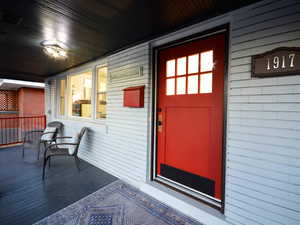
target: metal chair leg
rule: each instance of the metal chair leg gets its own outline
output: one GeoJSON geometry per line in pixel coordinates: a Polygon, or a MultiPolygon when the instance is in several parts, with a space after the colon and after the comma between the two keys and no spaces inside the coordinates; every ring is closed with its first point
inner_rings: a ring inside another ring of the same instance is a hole
{"type": "Polygon", "coordinates": [[[80,162],[79,158],[76,156],[74,156],[75,163],[77,168],[78,172],[80,172],[79,162],[80,162]]]}
{"type": "Polygon", "coordinates": [[[24,151],[25,149],[26,136],[25,134],[23,140],[22,152],[22,156],[24,159],[25,153],[24,151]]]}
{"type": "Polygon", "coordinates": [[[25,143],[23,143],[22,150],[22,157],[23,159],[25,155],[24,154],[24,150],[25,146],[24,148],[25,143]]]}
{"type": "Polygon", "coordinates": [[[48,157],[44,158],[43,169],[42,178],[44,181],[45,173],[45,169],[47,162],[50,157],[51,156],[46,156],[48,157]]]}
{"type": "Polygon", "coordinates": [[[40,146],[41,148],[40,143],[41,145],[40,140],[38,144],[38,149],[37,160],[39,160],[40,150],[40,146]]]}

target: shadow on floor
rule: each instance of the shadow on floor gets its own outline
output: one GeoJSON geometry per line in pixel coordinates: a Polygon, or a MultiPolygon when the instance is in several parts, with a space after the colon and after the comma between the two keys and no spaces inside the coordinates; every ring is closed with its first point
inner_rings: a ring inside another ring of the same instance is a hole
{"type": "Polygon", "coordinates": [[[42,181],[42,160],[36,161],[37,152],[35,148],[26,149],[25,158],[22,158],[22,148],[19,146],[0,149],[0,217],[1,225],[29,225],[71,204],[103,187],[118,179],[113,176],[80,159],[80,173],[77,171],[73,157],[56,157],[51,160],[51,169],[47,168],[45,182],[42,181]]]}

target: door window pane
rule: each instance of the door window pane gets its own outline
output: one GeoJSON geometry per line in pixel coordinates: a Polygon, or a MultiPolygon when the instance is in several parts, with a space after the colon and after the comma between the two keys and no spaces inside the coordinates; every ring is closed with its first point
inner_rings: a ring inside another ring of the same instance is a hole
{"type": "Polygon", "coordinates": [[[201,53],[201,65],[200,63],[201,67],[201,72],[212,71],[213,67],[213,51],[211,50],[206,52],[201,53]]]}
{"type": "Polygon", "coordinates": [[[200,93],[212,93],[212,73],[206,73],[208,74],[204,74],[200,75],[200,93]]]}
{"type": "Polygon", "coordinates": [[[107,84],[107,67],[102,67],[97,70],[97,93],[96,98],[97,96],[96,109],[96,118],[106,118],[106,106],[107,102],[106,98],[107,84]]]}
{"type": "Polygon", "coordinates": [[[166,82],[166,95],[174,95],[175,93],[175,78],[171,78],[173,79],[167,79],[166,82]]]}
{"type": "Polygon", "coordinates": [[[188,94],[197,94],[198,92],[198,75],[194,75],[192,76],[188,76],[188,94]]]}
{"type": "Polygon", "coordinates": [[[177,84],[176,93],[177,95],[186,94],[186,77],[180,77],[178,78],[177,79],[177,84]]]}
{"type": "Polygon", "coordinates": [[[196,55],[192,55],[188,57],[188,72],[189,74],[193,73],[197,73],[198,72],[199,64],[199,54],[194,54],[196,55]]]}
{"type": "Polygon", "coordinates": [[[167,77],[175,76],[175,59],[167,61],[167,77]]]}
{"type": "Polygon", "coordinates": [[[177,75],[182,75],[186,74],[186,57],[181,57],[183,58],[178,58],[177,61],[177,75]]]}
{"type": "Polygon", "coordinates": [[[92,73],[90,72],[86,72],[77,75],[73,75],[69,77],[70,83],[70,101],[69,106],[70,110],[69,111],[72,116],[85,117],[91,117],[91,101],[92,77],[92,73]]]}

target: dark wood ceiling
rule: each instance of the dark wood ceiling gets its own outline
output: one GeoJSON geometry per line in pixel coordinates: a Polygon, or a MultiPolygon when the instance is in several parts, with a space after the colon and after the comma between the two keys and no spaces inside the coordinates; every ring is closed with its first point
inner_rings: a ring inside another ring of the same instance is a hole
{"type": "Polygon", "coordinates": [[[5,78],[35,81],[42,81],[47,77],[92,60],[138,42],[152,38],[172,31],[179,28],[238,8],[258,0],[154,0],[26,0],[4,0],[0,4],[0,78],[5,78]],[[67,60],[55,60],[47,56],[42,50],[40,42],[51,39],[57,39],[67,47],[70,52],[67,60]]]}

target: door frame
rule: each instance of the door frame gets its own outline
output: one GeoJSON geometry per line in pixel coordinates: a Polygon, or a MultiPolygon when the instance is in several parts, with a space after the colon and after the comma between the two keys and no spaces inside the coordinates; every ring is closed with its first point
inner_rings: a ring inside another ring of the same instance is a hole
{"type": "Polygon", "coordinates": [[[227,117],[228,77],[228,70],[229,48],[229,38],[230,24],[226,22],[226,24],[198,33],[161,45],[157,46],[152,49],[152,100],[151,137],[150,172],[150,182],[156,182],[196,200],[202,203],[208,204],[210,206],[224,213],[225,193],[226,156],[227,117]],[[164,49],[177,46],[194,40],[199,40],[204,39],[217,34],[221,34],[221,33],[225,35],[225,47],[224,70],[224,97],[223,132],[222,145],[223,143],[222,156],[222,198],[220,202],[210,196],[204,194],[196,191],[188,190],[188,188],[173,181],[163,178],[156,176],[156,168],[157,136],[157,118],[158,82],[157,66],[158,62],[158,51],[164,49]]]}

